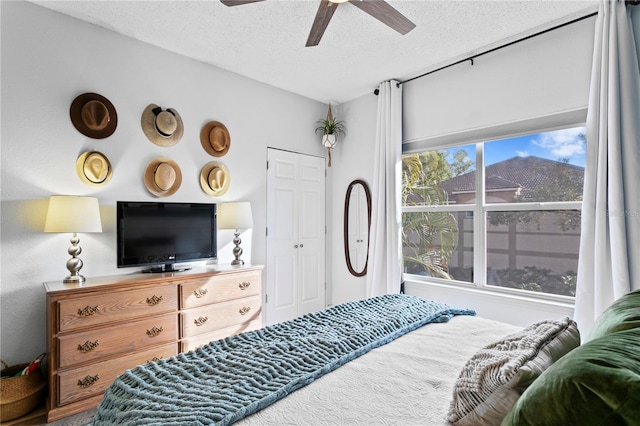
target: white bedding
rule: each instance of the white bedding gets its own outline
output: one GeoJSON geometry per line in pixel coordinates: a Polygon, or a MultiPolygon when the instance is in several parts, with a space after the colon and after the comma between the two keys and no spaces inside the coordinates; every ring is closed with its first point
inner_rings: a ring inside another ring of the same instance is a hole
{"type": "Polygon", "coordinates": [[[509,334],[519,331],[520,327],[481,318],[466,316],[456,316],[447,323],[428,324],[384,346],[375,349],[296,391],[272,405],[236,423],[243,426],[288,425],[424,425],[428,426],[447,425],[446,417],[452,397],[453,386],[464,364],[478,349],[509,334]]]}

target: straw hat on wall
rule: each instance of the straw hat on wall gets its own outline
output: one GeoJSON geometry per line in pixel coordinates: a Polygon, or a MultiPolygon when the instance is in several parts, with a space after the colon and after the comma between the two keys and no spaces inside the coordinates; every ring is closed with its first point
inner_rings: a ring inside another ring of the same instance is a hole
{"type": "Polygon", "coordinates": [[[166,197],[175,193],[180,187],[182,180],[181,170],[177,163],[167,158],[156,158],[147,165],[144,175],[144,182],[145,186],[149,192],[158,197],[166,197]]]}
{"type": "Polygon", "coordinates": [[[206,152],[215,157],[223,157],[229,151],[231,141],[229,132],[224,124],[217,121],[211,121],[203,126],[201,130],[200,138],[202,146],[206,152]]]}
{"type": "Polygon", "coordinates": [[[149,140],[156,145],[164,147],[172,146],[178,143],[182,138],[184,130],[184,126],[181,117],[175,109],[169,108],[165,110],[154,104],[149,104],[142,113],[141,122],[142,130],[149,140]]]}
{"type": "Polygon", "coordinates": [[[102,186],[109,182],[112,176],[112,168],[109,161],[105,155],[97,151],[86,151],[77,158],[76,165],[76,171],[80,179],[86,184],[96,186],[102,186]]]}
{"type": "Polygon", "coordinates": [[[200,182],[202,190],[207,194],[213,196],[220,196],[226,193],[230,184],[230,177],[229,172],[226,166],[219,162],[213,161],[208,163],[202,168],[200,176],[200,182]]]}
{"type": "Polygon", "coordinates": [[[105,138],[113,134],[117,126],[118,117],[115,108],[111,102],[105,97],[95,93],[85,93],[78,96],[72,101],[70,109],[70,117],[73,124],[76,129],[83,134],[91,138],[100,139],[105,138]]]}

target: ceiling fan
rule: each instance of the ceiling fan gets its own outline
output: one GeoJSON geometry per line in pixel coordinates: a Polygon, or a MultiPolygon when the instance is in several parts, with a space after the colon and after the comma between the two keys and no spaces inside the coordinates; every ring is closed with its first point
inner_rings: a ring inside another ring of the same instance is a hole
{"type": "MultiPolygon", "coordinates": [[[[399,12],[385,1],[381,0],[321,0],[320,4],[306,43],[306,47],[314,46],[318,45],[334,13],[340,3],[348,2],[352,4],[396,31],[403,35],[415,28],[415,24],[399,12]]],[[[234,6],[264,1],[266,0],[219,0],[227,6],[234,6]]]]}

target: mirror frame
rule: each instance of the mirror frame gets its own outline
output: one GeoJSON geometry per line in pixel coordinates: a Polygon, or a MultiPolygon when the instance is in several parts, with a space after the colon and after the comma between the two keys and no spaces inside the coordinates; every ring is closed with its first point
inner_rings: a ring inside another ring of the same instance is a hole
{"type": "Polygon", "coordinates": [[[348,270],[353,276],[360,277],[365,276],[367,272],[369,253],[371,219],[371,196],[369,188],[366,182],[360,179],[356,179],[349,184],[346,194],[344,212],[344,227],[343,232],[344,244],[345,258],[348,270]],[[365,193],[367,204],[367,218],[368,222],[367,233],[367,247],[365,264],[363,270],[360,272],[355,271],[352,266],[349,251],[348,235],[349,227],[348,215],[349,211],[350,199],[351,193],[354,187],[359,184],[362,185],[365,193]]]}

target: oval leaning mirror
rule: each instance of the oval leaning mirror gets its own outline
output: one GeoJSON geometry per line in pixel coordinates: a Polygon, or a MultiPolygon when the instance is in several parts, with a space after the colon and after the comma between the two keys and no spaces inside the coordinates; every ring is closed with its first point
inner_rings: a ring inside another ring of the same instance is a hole
{"type": "Polygon", "coordinates": [[[369,189],[366,183],[362,180],[354,180],[348,187],[345,198],[344,221],[344,245],[346,261],[349,272],[356,277],[360,277],[365,275],[367,271],[369,240],[369,235],[371,219],[371,197],[369,189]]]}

